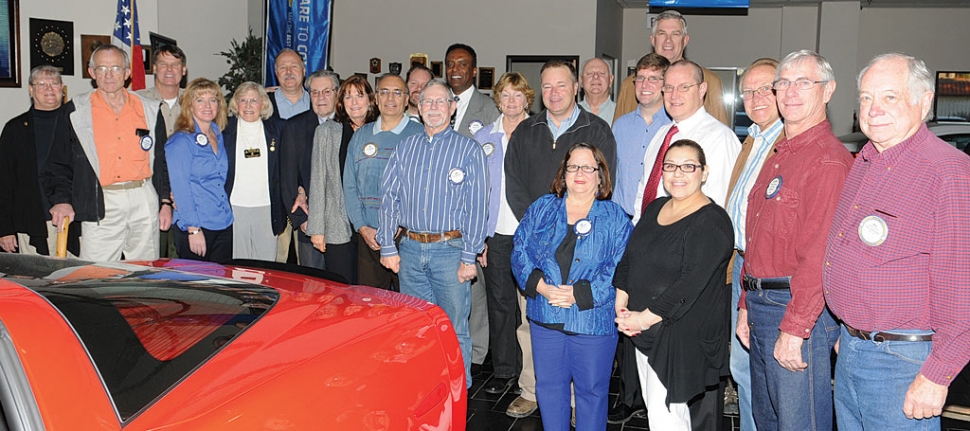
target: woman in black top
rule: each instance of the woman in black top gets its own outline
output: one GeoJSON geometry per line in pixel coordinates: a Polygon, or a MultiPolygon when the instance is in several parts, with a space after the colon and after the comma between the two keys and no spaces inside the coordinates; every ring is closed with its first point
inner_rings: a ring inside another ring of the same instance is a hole
{"type": "Polygon", "coordinates": [[[727,266],[733,247],[733,229],[727,213],[701,192],[701,187],[708,174],[704,153],[699,145],[689,140],[679,140],[670,145],[663,162],[663,183],[670,197],[659,198],[649,204],[635,228],[615,274],[617,322],[620,332],[632,337],[637,350],[638,371],[651,429],[691,430],[690,413],[687,402],[710,386],[718,384],[721,377],[728,374],[729,319],[730,291],[725,284],[727,266]]]}

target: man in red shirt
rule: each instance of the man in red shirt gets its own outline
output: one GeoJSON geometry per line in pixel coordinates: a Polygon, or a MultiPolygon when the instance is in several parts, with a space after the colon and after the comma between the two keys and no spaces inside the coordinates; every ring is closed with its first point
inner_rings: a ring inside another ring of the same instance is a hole
{"type": "Polygon", "coordinates": [[[823,284],[825,299],[842,324],[836,376],[835,403],[840,431],[879,429],[903,430],[938,429],[948,387],[970,358],[970,249],[970,162],[965,155],[929,132],[923,122],[932,115],[934,78],[922,61],[902,54],[887,54],[875,57],[859,75],[859,125],[870,141],[860,152],[846,179],[829,233],[823,269],[823,284]]]}
{"type": "Polygon", "coordinates": [[[823,301],[821,278],[825,239],[842,185],[852,160],[851,155],[833,134],[824,110],[836,87],[832,70],[828,62],[815,52],[803,50],[788,55],[779,65],[773,85],[779,110],[784,119],[785,139],[776,144],[776,154],[765,163],[748,197],[743,292],[738,318],[738,336],[750,349],[752,411],[758,431],[809,429],[831,431],[833,420],[830,354],[838,335],[838,327],[823,301]]]}

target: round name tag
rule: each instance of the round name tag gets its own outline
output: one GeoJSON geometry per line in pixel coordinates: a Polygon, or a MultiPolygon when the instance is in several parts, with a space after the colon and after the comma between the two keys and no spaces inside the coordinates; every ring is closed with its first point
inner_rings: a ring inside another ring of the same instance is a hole
{"type": "Polygon", "coordinates": [[[783,182],[783,177],[779,175],[771,180],[766,188],[765,193],[765,198],[770,199],[774,198],[779,192],[782,186],[783,182]]]}
{"type": "Polygon", "coordinates": [[[203,146],[210,144],[208,139],[204,134],[200,133],[196,135],[196,139],[195,140],[198,145],[203,146]]]}
{"type": "Polygon", "coordinates": [[[462,169],[458,168],[452,168],[449,172],[448,176],[450,181],[454,184],[461,184],[465,178],[465,173],[462,169]]]}
{"type": "Polygon", "coordinates": [[[367,143],[363,148],[362,153],[367,157],[373,157],[377,155],[378,151],[378,147],[376,143],[367,143]]]}
{"type": "Polygon", "coordinates": [[[489,157],[493,154],[495,150],[495,146],[494,144],[489,142],[490,143],[485,143],[482,147],[483,150],[486,156],[489,157]]]}
{"type": "Polygon", "coordinates": [[[590,220],[585,218],[577,221],[574,226],[574,232],[579,236],[585,236],[589,234],[592,228],[592,224],[590,220]]]}
{"type": "Polygon", "coordinates": [[[888,238],[888,225],[880,216],[872,215],[864,218],[860,223],[858,230],[859,236],[862,242],[870,246],[879,246],[888,238]]]}
{"type": "Polygon", "coordinates": [[[469,132],[473,135],[478,132],[478,131],[484,127],[484,123],[483,123],[479,120],[474,120],[469,124],[468,128],[469,132]]]}
{"type": "Polygon", "coordinates": [[[144,151],[148,151],[152,148],[153,144],[153,140],[151,136],[147,135],[141,137],[140,141],[140,145],[141,147],[144,151]]]}

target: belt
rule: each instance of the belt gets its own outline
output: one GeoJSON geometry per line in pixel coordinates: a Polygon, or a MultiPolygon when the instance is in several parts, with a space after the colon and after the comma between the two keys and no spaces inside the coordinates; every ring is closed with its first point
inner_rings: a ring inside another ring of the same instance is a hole
{"type": "Polygon", "coordinates": [[[147,179],[138,180],[115,183],[108,185],[102,187],[103,190],[125,190],[138,188],[143,186],[147,181],[147,179]]]}
{"type": "Polygon", "coordinates": [[[848,333],[853,336],[860,339],[879,342],[888,341],[903,341],[916,342],[931,341],[933,336],[932,334],[926,334],[922,335],[914,334],[897,334],[885,332],[872,332],[859,330],[846,325],[844,325],[848,333]]]}
{"type": "Polygon", "coordinates": [[[424,243],[442,242],[462,237],[461,232],[457,230],[448,231],[440,233],[419,233],[406,230],[407,236],[412,239],[419,242],[424,243]]]}
{"type": "Polygon", "coordinates": [[[743,259],[745,258],[745,253],[744,251],[739,249],[735,249],[735,252],[737,252],[739,256],[743,259]]]}
{"type": "Polygon", "coordinates": [[[762,279],[746,276],[745,276],[742,284],[744,289],[748,291],[761,290],[775,290],[790,289],[790,281],[786,278],[766,279],[762,279]]]}

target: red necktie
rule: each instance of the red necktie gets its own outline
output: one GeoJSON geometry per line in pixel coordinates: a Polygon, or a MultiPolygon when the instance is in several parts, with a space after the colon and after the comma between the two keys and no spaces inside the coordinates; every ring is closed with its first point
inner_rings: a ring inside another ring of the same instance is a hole
{"type": "Polygon", "coordinates": [[[656,199],[658,190],[662,175],[662,167],[665,153],[669,147],[673,136],[679,131],[677,126],[673,125],[666,134],[655,160],[648,180],[643,192],[643,197],[641,205],[641,215],[644,211],[649,203],[656,199]]]}

